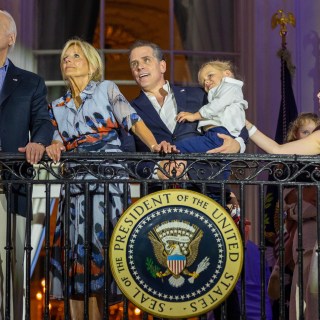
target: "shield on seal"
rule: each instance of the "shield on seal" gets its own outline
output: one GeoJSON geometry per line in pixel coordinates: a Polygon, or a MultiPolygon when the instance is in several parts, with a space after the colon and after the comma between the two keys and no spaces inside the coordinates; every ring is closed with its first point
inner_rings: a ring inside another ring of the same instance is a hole
{"type": "Polygon", "coordinates": [[[170,271],[175,275],[179,275],[184,269],[186,265],[186,257],[183,255],[169,255],[167,258],[167,265],[170,271]]]}

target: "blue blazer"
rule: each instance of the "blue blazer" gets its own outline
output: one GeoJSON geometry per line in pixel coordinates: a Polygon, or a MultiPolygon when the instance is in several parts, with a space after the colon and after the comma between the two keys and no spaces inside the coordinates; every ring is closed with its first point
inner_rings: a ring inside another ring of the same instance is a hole
{"type": "MultiPolygon", "coordinates": [[[[132,107],[133,107],[154,135],[158,143],[164,140],[174,144],[179,139],[200,134],[197,129],[198,122],[193,122],[177,123],[173,133],[172,134],[163,122],[144,92],[141,91],[139,96],[131,102],[132,107]]],[[[181,87],[171,86],[177,106],[177,112],[185,111],[194,113],[198,111],[202,105],[206,104],[207,100],[205,91],[198,87],[181,87]]],[[[135,135],[136,147],[138,152],[150,151],[135,135]]]]}
{"type": "MultiPolygon", "coordinates": [[[[26,146],[29,141],[41,143],[48,146],[52,140],[54,129],[49,117],[47,98],[47,90],[43,79],[39,76],[31,72],[18,68],[9,60],[8,70],[0,94],[0,135],[2,151],[7,152],[18,153],[18,148],[26,146]]],[[[26,194],[25,185],[14,185],[11,195],[11,205],[14,213],[18,213],[22,215],[26,215],[26,194]]],[[[4,174],[3,178],[13,179],[12,176],[4,174]]]]}
{"type": "Polygon", "coordinates": [[[47,97],[47,90],[43,79],[34,73],[18,68],[9,60],[9,65],[2,89],[0,93],[0,135],[2,151],[18,153],[18,147],[24,147],[29,141],[29,131],[32,142],[39,142],[48,145],[51,143],[54,129],[49,118],[47,97]]]}

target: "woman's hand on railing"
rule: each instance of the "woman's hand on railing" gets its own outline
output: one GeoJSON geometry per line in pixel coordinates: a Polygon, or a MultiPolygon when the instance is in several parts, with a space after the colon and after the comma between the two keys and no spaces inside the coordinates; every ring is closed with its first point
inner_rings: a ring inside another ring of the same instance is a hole
{"type": "Polygon", "coordinates": [[[64,145],[59,141],[54,141],[50,146],[46,147],[46,152],[49,158],[55,163],[60,162],[61,152],[66,151],[66,149],[64,145]]]}

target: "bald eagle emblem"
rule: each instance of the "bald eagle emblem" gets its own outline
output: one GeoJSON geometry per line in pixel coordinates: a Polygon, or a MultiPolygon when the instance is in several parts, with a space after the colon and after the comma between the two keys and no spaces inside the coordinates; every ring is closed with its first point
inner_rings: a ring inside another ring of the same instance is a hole
{"type": "Polygon", "coordinates": [[[156,226],[148,233],[148,237],[152,244],[153,248],[154,254],[159,264],[165,268],[165,270],[156,272],[156,276],[159,278],[170,276],[168,280],[170,285],[174,287],[181,287],[185,282],[185,276],[189,276],[188,281],[192,284],[202,271],[203,271],[210,265],[208,257],[204,257],[197,267],[196,270],[191,272],[188,268],[193,265],[198,255],[198,250],[200,242],[203,236],[203,231],[199,229],[196,225],[193,225],[186,221],[173,220],[164,222],[156,226]]]}

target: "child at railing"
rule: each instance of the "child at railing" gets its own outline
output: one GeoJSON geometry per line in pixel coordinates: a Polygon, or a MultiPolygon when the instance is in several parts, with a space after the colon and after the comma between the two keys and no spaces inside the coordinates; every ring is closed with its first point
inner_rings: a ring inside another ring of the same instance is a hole
{"type": "MultiPolygon", "coordinates": [[[[244,100],[242,90],[243,82],[239,80],[235,79],[235,68],[230,61],[225,61],[215,60],[204,63],[200,68],[198,75],[198,80],[200,84],[208,94],[208,99],[209,103],[201,107],[198,112],[193,113],[189,112],[180,112],[177,116],[177,122],[183,122],[188,121],[190,122],[199,121],[198,129],[204,132],[204,135],[195,136],[177,140],[175,143],[177,148],[183,153],[204,152],[222,145],[223,140],[218,137],[217,133],[227,134],[236,139],[245,125],[245,111],[248,107],[248,102],[244,100]]],[[[240,211],[238,207],[230,209],[230,213],[237,225],[240,218],[240,211]]],[[[223,171],[223,176],[227,181],[230,172],[227,165],[223,171]]]]}
{"type": "MultiPolygon", "coordinates": [[[[297,190],[294,188],[286,188],[284,191],[284,208],[286,217],[285,218],[285,227],[284,242],[285,240],[284,255],[285,267],[289,266],[289,269],[294,270],[297,260],[297,256],[295,251],[297,242],[297,234],[296,232],[298,223],[297,222],[298,218],[297,205],[297,190]]],[[[290,125],[287,136],[287,140],[288,142],[302,139],[309,135],[319,124],[320,120],[316,114],[312,113],[301,113],[290,125]]],[[[306,194],[314,191],[312,187],[305,187],[303,194],[303,199],[302,214],[305,222],[303,226],[305,229],[314,227],[316,213],[316,209],[314,206],[310,207],[304,200],[308,195],[306,194]]],[[[275,264],[269,281],[268,290],[269,297],[275,300],[279,299],[280,295],[279,272],[279,257],[275,264]]],[[[314,244],[313,238],[314,233],[308,236],[308,233],[306,229],[303,234],[304,235],[304,257],[308,255],[313,247],[312,243],[314,244]],[[307,243],[307,250],[305,247],[307,243]]],[[[308,267],[310,261],[304,262],[304,267],[308,267]]],[[[296,283],[293,280],[293,287],[296,283]]],[[[295,287],[293,291],[295,292],[295,287]]]]}
{"type": "MultiPolygon", "coordinates": [[[[284,208],[286,211],[286,228],[287,236],[284,234],[285,242],[284,255],[285,267],[290,265],[293,271],[290,298],[289,319],[297,319],[296,302],[298,289],[298,234],[297,230],[298,222],[298,193],[296,188],[286,188],[284,191],[284,208]]],[[[303,285],[304,299],[307,295],[306,288],[308,281],[312,253],[316,239],[316,218],[317,210],[314,202],[316,191],[314,186],[305,186],[302,193],[302,214],[303,256],[303,285]]],[[[296,120],[292,122],[288,131],[287,142],[303,139],[310,135],[320,123],[319,117],[313,113],[301,113],[296,120]]],[[[269,280],[268,289],[269,296],[274,300],[278,299],[280,295],[279,272],[279,258],[276,262],[269,280]]],[[[307,176],[302,176],[303,181],[306,181],[307,176]]],[[[300,176],[298,180],[302,181],[300,176]]]]}

